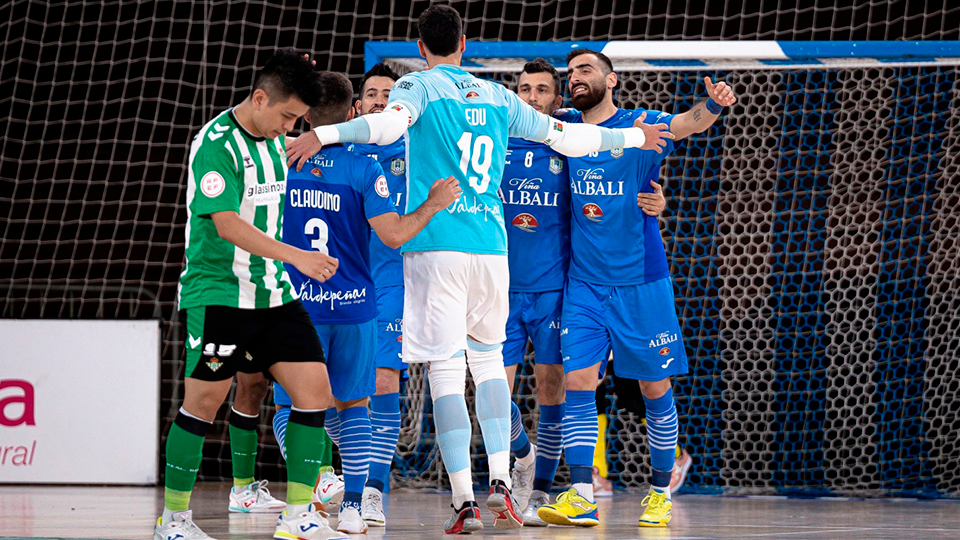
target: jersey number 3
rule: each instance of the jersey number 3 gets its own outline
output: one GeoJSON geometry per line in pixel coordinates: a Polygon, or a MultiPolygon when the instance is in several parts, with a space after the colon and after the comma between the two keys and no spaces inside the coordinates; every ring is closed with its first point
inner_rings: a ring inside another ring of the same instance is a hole
{"type": "Polygon", "coordinates": [[[318,237],[311,241],[311,247],[316,250],[329,256],[329,249],[327,244],[329,239],[329,231],[328,226],[321,218],[312,218],[306,222],[304,229],[304,234],[309,237],[315,232],[319,233],[318,237]]]}
{"type": "Polygon", "coordinates": [[[491,137],[484,135],[477,136],[474,142],[473,133],[464,132],[457,144],[461,152],[460,167],[464,174],[468,177],[469,185],[479,194],[487,191],[491,179],[489,172],[492,162],[494,144],[491,137]],[[469,173],[471,172],[480,175],[479,177],[469,173]],[[468,165],[470,170],[468,173],[468,165]]]}

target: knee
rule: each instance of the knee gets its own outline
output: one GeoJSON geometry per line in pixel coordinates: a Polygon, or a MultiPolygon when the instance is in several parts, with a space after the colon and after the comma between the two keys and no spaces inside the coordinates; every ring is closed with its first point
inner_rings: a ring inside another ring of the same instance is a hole
{"type": "Polygon", "coordinates": [[[264,377],[237,377],[236,401],[242,400],[259,404],[266,396],[269,388],[269,383],[264,377]]]}
{"type": "Polygon", "coordinates": [[[564,375],[564,386],[567,391],[580,391],[595,390],[599,382],[598,367],[595,366],[572,371],[564,375]]]}
{"type": "Polygon", "coordinates": [[[400,370],[385,368],[377,368],[376,385],[376,394],[379,395],[395,393],[399,393],[400,370]]]}
{"type": "Polygon", "coordinates": [[[441,361],[431,362],[429,366],[428,377],[432,399],[435,401],[444,396],[454,394],[464,395],[465,389],[466,367],[466,358],[462,355],[441,361]]]}
{"type": "Polygon", "coordinates": [[[474,382],[478,386],[483,383],[492,380],[500,380],[507,381],[506,372],[503,365],[502,344],[486,345],[468,338],[468,346],[467,359],[474,382]]]}
{"type": "Polygon", "coordinates": [[[648,399],[657,399],[664,396],[672,387],[670,379],[669,378],[659,381],[638,381],[642,395],[648,399]]]}

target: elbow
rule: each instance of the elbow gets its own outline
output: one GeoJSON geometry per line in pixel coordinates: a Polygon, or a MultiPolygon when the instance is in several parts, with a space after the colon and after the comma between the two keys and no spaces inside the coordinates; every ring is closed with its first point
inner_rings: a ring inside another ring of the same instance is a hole
{"type": "Polygon", "coordinates": [[[404,242],[401,238],[397,237],[391,237],[391,238],[384,240],[384,244],[393,249],[397,249],[401,247],[404,242]]]}

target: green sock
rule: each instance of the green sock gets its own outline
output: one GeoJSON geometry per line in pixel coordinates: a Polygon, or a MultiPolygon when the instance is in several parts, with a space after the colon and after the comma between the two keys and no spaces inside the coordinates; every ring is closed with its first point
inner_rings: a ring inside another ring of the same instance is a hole
{"type": "Polygon", "coordinates": [[[323,450],[320,462],[322,467],[331,466],[333,465],[333,444],[332,440],[327,433],[325,429],[323,429],[323,450]]]}
{"type": "Polygon", "coordinates": [[[287,452],[287,505],[299,505],[310,504],[312,500],[314,485],[320,469],[324,433],[323,424],[325,417],[325,411],[304,411],[292,410],[288,422],[285,440],[287,452]]]}
{"type": "Polygon", "coordinates": [[[187,416],[181,411],[176,418],[168,434],[166,445],[165,498],[165,508],[174,511],[181,511],[189,509],[190,496],[195,483],[202,456],[202,450],[205,434],[210,424],[201,420],[187,416]]]}
{"type": "Polygon", "coordinates": [[[257,434],[256,430],[258,418],[244,415],[233,409],[230,416],[229,427],[230,446],[232,455],[232,464],[234,487],[245,487],[255,481],[255,468],[257,448],[257,434]]]}

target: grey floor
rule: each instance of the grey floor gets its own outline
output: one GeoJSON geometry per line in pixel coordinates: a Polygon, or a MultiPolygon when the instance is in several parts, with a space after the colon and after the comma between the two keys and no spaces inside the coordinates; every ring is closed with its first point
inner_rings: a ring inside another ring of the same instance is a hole
{"type": "MultiPolygon", "coordinates": [[[[857,540],[861,539],[894,540],[960,539],[960,501],[938,501],[896,500],[755,498],[681,495],[675,497],[674,518],[669,529],[641,529],[637,527],[639,496],[618,495],[600,500],[601,526],[587,529],[559,528],[527,528],[517,531],[494,531],[489,513],[483,515],[487,528],[477,535],[516,539],[696,539],[768,539],[772,538],[857,540]]],[[[31,537],[137,539],[150,539],[154,522],[162,506],[163,488],[0,486],[0,536],[31,537]]],[[[383,538],[445,538],[440,527],[449,515],[449,494],[401,491],[386,496],[388,527],[355,537],[376,540],[383,538]]],[[[194,520],[212,537],[226,539],[271,538],[276,519],[275,515],[230,515],[226,512],[228,483],[199,483],[193,497],[194,520]]],[[[282,486],[273,486],[278,497],[283,495],[282,486]]],[[[477,494],[482,508],[483,494],[477,494]]]]}

